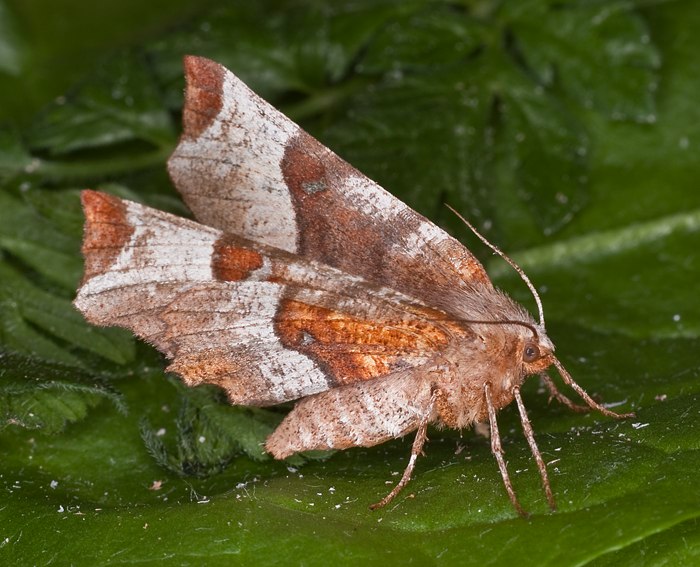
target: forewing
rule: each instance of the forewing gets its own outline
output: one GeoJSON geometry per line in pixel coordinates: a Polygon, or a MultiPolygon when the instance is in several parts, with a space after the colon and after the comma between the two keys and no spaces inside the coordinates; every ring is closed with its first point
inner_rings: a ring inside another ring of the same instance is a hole
{"type": "Polygon", "coordinates": [[[168,164],[171,177],[198,220],[207,225],[314,260],[437,305],[445,291],[477,282],[491,287],[488,277],[480,263],[464,246],[352,167],[255,94],[223,66],[203,58],[188,56],[185,60],[187,85],[183,115],[183,135],[168,164]]]}
{"type": "Polygon", "coordinates": [[[337,386],[420,368],[443,352],[455,338],[465,339],[467,333],[442,314],[404,295],[324,265],[181,218],[98,192],[84,191],[82,197],[86,220],[84,242],[85,274],[74,305],[94,324],[124,326],[160,349],[173,362],[169,369],[181,375],[188,384],[211,383],[224,387],[233,403],[252,405],[274,404],[324,391],[337,386]]]}

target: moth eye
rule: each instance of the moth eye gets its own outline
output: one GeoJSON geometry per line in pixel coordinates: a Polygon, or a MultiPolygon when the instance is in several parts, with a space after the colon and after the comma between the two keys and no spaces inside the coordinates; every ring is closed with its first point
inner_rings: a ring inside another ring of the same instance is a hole
{"type": "Polygon", "coordinates": [[[524,348],[523,353],[523,362],[533,362],[540,358],[540,352],[539,348],[536,344],[532,343],[527,343],[524,348]]]}

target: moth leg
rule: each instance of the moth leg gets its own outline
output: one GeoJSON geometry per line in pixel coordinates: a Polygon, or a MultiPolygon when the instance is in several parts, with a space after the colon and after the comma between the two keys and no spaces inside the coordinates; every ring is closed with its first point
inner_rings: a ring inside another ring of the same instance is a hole
{"type": "Polygon", "coordinates": [[[427,439],[427,429],[433,409],[438,398],[440,390],[435,387],[432,392],[429,404],[421,418],[413,444],[410,459],[399,482],[382,500],[374,504],[370,505],[370,509],[375,510],[384,507],[392,501],[410,481],[418,456],[422,453],[422,449],[427,439]]]}
{"type": "Polygon", "coordinates": [[[521,506],[517,498],[508,473],[504,457],[504,451],[501,444],[500,436],[496,416],[496,411],[491,396],[491,389],[489,384],[485,382],[484,387],[485,399],[487,404],[491,434],[491,449],[493,454],[497,461],[502,478],[507,492],[512,504],[520,516],[527,517],[528,515],[521,506]]]}
{"type": "Polygon", "coordinates": [[[614,412],[595,402],[585,390],[575,382],[560,362],[555,357],[554,363],[564,382],[568,385],[592,408],[607,416],[619,419],[634,417],[634,412],[621,414],[614,412]]]}
{"type": "Polygon", "coordinates": [[[549,480],[546,466],[535,440],[534,433],[525,407],[523,402],[519,388],[514,388],[514,394],[518,408],[524,433],[537,464],[540,474],[544,491],[551,510],[556,510],[556,505],[549,480]]]}
{"type": "Polygon", "coordinates": [[[555,384],[547,373],[543,371],[539,375],[543,384],[546,386],[550,394],[550,400],[555,399],[559,402],[567,407],[571,410],[578,413],[587,413],[593,410],[590,407],[577,404],[558,390],[555,384]]]}

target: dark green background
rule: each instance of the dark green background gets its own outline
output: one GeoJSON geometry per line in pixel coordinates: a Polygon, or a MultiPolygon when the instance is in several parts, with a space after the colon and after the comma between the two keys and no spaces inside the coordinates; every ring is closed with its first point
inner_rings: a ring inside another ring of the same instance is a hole
{"type": "Polygon", "coordinates": [[[700,106],[700,10],[695,1],[432,1],[203,3],[190,1],[114,2],[0,0],[0,490],[0,561],[6,564],[306,564],[359,564],[688,565],[700,561],[699,423],[700,241],[700,106]],[[260,454],[259,443],[283,413],[226,407],[213,390],[190,391],[163,373],[162,358],[121,331],[89,328],[69,305],[81,271],[79,188],[95,187],[187,215],[165,176],[164,162],[177,140],[182,87],[180,60],[185,52],[219,59],[349,161],[459,237],[485,259],[495,281],[531,308],[533,304],[521,282],[484,250],[442,207],[447,201],[480,226],[524,267],[542,293],[550,335],[570,373],[591,393],[638,417],[618,423],[597,415],[571,415],[529,384],[524,395],[560,509],[549,513],[513,407],[499,416],[513,482],[531,518],[519,519],[509,504],[487,441],[471,432],[434,431],[409,489],[389,508],[371,513],[366,506],[382,497],[406,463],[411,439],[279,464],[260,454]]]}

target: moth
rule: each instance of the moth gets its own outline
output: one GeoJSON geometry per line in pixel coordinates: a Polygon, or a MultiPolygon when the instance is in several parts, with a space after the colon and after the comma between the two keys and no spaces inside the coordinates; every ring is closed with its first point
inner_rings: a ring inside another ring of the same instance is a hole
{"type": "Polygon", "coordinates": [[[554,355],[554,346],[546,334],[540,299],[526,275],[511,261],[536,297],[540,321],[495,287],[476,257],[458,241],[374,183],[265,102],[222,65],[204,58],[189,55],[184,61],[187,82],[181,140],[168,162],[168,172],[197,222],[91,190],[81,193],[86,222],[82,249],[86,267],[74,304],[92,324],[125,327],[155,346],[171,361],[168,368],[191,386],[206,383],[222,387],[232,404],[266,406],[299,400],[266,442],[265,449],[279,460],[301,451],[373,446],[416,431],[409,461],[397,486],[372,508],[388,505],[409,481],[431,425],[460,429],[482,422],[490,423],[491,445],[511,503],[524,515],[508,474],[496,419],[497,411],[515,401],[551,509],[556,507],[544,463],[519,391],[527,375],[539,375],[553,397],[575,411],[594,409],[609,417],[624,418],[597,403],[575,382],[554,355]],[[551,365],[587,405],[578,405],[560,392],[546,371],[551,365]]]}

